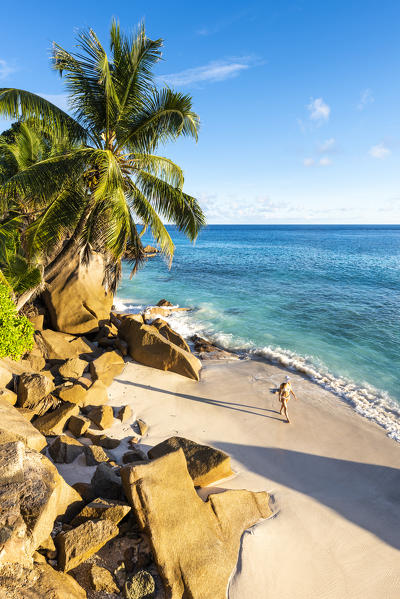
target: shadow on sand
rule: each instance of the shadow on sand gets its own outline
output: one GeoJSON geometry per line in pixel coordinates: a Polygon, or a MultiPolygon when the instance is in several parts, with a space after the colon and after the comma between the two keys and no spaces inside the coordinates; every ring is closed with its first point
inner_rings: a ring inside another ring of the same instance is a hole
{"type": "Polygon", "coordinates": [[[214,446],[226,452],[253,472],[307,495],[334,510],[348,520],[372,533],[393,547],[400,549],[400,469],[389,467],[332,458],[289,450],[270,447],[265,448],[239,444],[215,442],[214,446]]]}
{"type": "Polygon", "coordinates": [[[123,380],[116,378],[115,381],[122,384],[132,386],[149,391],[165,394],[166,395],[178,397],[219,407],[247,413],[258,416],[285,422],[286,420],[279,416],[279,411],[280,410],[273,410],[257,406],[250,406],[246,404],[235,403],[187,394],[174,392],[149,385],[146,385],[126,380],[123,380]],[[267,412],[278,415],[277,416],[272,416],[266,413],[267,412]]]}

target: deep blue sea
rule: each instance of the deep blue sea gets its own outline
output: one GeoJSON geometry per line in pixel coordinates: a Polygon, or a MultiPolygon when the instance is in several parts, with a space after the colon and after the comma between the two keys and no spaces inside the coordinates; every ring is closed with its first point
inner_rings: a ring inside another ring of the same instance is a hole
{"type": "Polygon", "coordinates": [[[174,316],[174,326],[187,336],[195,332],[211,337],[224,346],[254,353],[303,373],[348,401],[359,412],[384,426],[392,437],[400,439],[400,226],[255,226],[211,225],[202,232],[194,246],[170,226],[170,231],[177,248],[171,270],[161,257],[149,259],[145,267],[130,281],[128,264],[124,264],[123,277],[118,290],[118,301],[129,307],[153,304],[163,297],[180,306],[193,306],[194,312],[174,316]]]}

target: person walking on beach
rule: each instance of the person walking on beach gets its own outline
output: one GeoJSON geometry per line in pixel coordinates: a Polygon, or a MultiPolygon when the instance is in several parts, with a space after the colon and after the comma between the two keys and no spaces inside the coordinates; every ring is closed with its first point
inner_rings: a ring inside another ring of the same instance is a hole
{"type": "Polygon", "coordinates": [[[281,403],[281,407],[280,414],[285,415],[288,423],[291,423],[288,416],[287,403],[290,398],[290,394],[292,394],[296,401],[297,399],[290,382],[290,377],[286,376],[285,382],[280,385],[279,390],[279,399],[281,403]]]}

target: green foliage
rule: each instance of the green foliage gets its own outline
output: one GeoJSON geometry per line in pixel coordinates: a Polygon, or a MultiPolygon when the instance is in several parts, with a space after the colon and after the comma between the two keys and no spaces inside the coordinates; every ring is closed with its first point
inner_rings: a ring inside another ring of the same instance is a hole
{"type": "Polygon", "coordinates": [[[20,233],[19,229],[22,221],[20,217],[13,217],[0,223],[0,282],[4,282],[11,288],[14,293],[19,295],[41,284],[42,277],[40,269],[36,266],[30,263],[23,254],[20,244],[20,233]]]}
{"type": "Polygon", "coordinates": [[[26,352],[31,350],[33,346],[33,342],[34,326],[26,317],[18,314],[16,307],[12,299],[9,288],[4,284],[0,282],[0,358],[6,357],[10,357],[15,360],[19,360],[26,352]]]}

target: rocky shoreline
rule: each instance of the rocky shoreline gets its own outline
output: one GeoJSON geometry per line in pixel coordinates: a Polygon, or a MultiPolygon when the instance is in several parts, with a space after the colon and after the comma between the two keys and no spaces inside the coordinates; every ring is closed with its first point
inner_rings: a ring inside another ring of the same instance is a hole
{"type": "Polygon", "coordinates": [[[226,453],[181,437],[166,439],[146,454],[138,445],[147,433],[147,425],[140,417],[134,421],[130,406],[121,406],[117,411],[108,404],[107,389],[121,373],[130,358],[144,365],[199,380],[202,358],[227,353],[201,338],[193,339],[196,356],[182,337],[157,315],[170,313],[174,308],[166,299],[141,315],[125,315],[110,311],[106,318],[107,302],[101,302],[101,310],[93,308],[93,296],[98,299],[101,269],[93,269],[86,299],[82,302],[82,280],[88,274],[81,271],[73,278],[60,274],[45,297],[46,306],[40,306],[29,315],[35,327],[35,348],[18,363],[8,359],[0,360],[0,597],[23,597],[51,599],[95,599],[124,596],[128,599],[173,598],[223,599],[238,555],[242,532],[270,514],[268,493],[236,490],[210,496],[203,502],[195,490],[231,475],[230,458],[226,453]],[[94,471],[90,483],[82,480],[70,487],[57,470],[57,466],[74,463],[78,458],[94,471]],[[117,458],[114,452],[121,442],[106,433],[116,419],[129,425],[132,435],[127,439],[130,449],[117,458]],[[94,555],[102,555],[102,567],[91,560],[94,555]]]}

